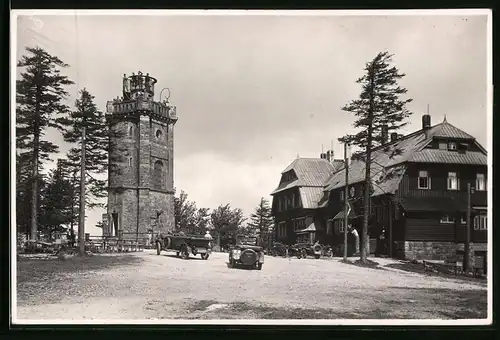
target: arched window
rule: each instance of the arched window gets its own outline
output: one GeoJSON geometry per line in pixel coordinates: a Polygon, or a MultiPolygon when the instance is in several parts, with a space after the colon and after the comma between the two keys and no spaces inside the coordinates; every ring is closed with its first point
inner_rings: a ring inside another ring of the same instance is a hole
{"type": "Polygon", "coordinates": [[[158,129],[156,132],[156,137],[157,139],[161,139],[162,135],[162,133],[161,129],[158,129]]]}
{"type": "Polygon", "coordinates": [[[133,136],[133,126],[130,126],[129,129],[129,136],[133,136]]]}
{"type": "Polygon", "coordinates": [[[159,160],[154,163],[153,172],[153,186],[158,189],[162,189],[163,185],[163,165],[162,161],[159,160]]]}

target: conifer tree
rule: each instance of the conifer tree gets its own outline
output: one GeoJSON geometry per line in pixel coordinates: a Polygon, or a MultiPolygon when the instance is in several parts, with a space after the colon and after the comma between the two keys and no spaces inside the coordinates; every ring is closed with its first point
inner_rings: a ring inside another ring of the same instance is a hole
{"type": "MultiPolygon", "coordinates": [[[[348,135],[338,138],[340,142],[358,147],[360,150],[352,156],[365,162],[365,173],[363,221],[361,252],[360,256],[363,263],[367,261],[368,230],[371,187],[370,177],[372,158],[372,149],[384,143],[383,127],[385,127],[386,135],[403,127],[407,124],[407,119],[412,113],[405,107],[412,99],[400,100],[401,96],[407,93],[406,89],[398,85],[398,81],[406,75],[391,65],[393,55],[386,52],[379,52],[375,58],[365,64],[365,74],[355,82],[362,85],[362,90],[358,99],[353,100],[342,108],[342,110],[354,115],[355,119],[352,127],[360,129],[355,135],[348,135]]],[[[397,154],[399,150],[394,150],[393,155],[397,154]]]]}
{"type": "Polygon", "coordinates": [[[268,201],[262,197],[260,203],[255,209],[254,213],[251,214],[250,219],[248,225],[252,230],[258,234],[258,244],[263,245],[268,243],[268,238],[271,227],[273,223],[273,219],[271,213],[271,208],[268,201]]]}
{"type": "Polygon", "coordinates": [[[26,52],[17,63],[17,67],[23,69],[20,75],[20,79],[16,81],[16,146],[19,152],[18,157],[31,159],[30,163],[31,173],[29,181],[31,185],[30,196],[30,239],[37,239],[38,210],[39,204],[39,174],[42,162],[49,159],[49,155],[58,151],[58,146],[49,141],[44,139],[47,128],[55,128],[62,131],[70,122],[65,116],[69,110],[68,106],[63,103],[68,94],[64,88],[74,83],[61,73],[59,69],[69,67],[62,60],[39,47],[27,47],[26,52]]]}

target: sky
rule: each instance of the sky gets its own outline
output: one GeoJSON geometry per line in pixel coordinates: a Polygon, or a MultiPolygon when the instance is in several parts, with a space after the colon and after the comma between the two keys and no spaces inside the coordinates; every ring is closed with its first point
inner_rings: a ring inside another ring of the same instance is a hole
{"type": "MultiPolygon", "coordinates": [[[[159,100],[159,90],[168,87],[171,93],[170,102],[177,107],[178,121],[175,126],[174,147],[174,186],[188,194],[188,199],[196,202],[198,207],[214,208],[226,202],[250,215],[262,197],[271,200],[270,194],[280,181],[281,172],[297,157],[317,157],[333,145],[336,158],[343,158],[343,147],[336,139],[352,131],[353,117],[340,108],[359,95],[360,87],[354,81],[363,75],[364,64],[384,50],[394,54],[393,64],[406,75],[399,83],[408,90],[407,96],[413,98],[407,109],[414,112],[402,134],[421,129],[421,116],[429,110],[433,125],[441,122],[446,114],[448,122],[476,137],[487,149],[487,42],[487,15],[384,15],[340,15],[338,11],[323,15],[201,15],[164,15],[159,10],[156,15],[82,15],[75,11],[70,15],[22,15],[17,18],[16,61],[27,47],[39,46],[71,65],[62,72],[76,83],[69,88],[68,105],[73,105],[79,91],[85,87],[95,98],[96,104],[105,112],[105,102],[121,95],[122,75],[140,71],[158,79],[155,100],[159,100]]],[[[97,209],[87,213],[86,231],[99,236],[102,230],[94,227],[105,210],[97,209]]],[[[68,146],[57,131],[49,131],[46,137],[59,145],[61,154],[52,156],[54,160],[66,153],[68,146]]]]}

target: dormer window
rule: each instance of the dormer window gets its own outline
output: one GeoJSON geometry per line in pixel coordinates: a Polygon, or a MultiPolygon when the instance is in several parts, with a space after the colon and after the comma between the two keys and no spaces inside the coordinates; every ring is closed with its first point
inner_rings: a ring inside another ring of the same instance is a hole
{"type": "Polygon", "coordinates": [[[444,142],[440,142],[439,145],[439,149],[442,150],[448,150],[448,144],[444,142]]]}
{"type": "Polygon", "coordinates": [[[455,142],[449,142],[448,145],[448,150],[453,151],[457,150],[457,143],[455,142]]]}

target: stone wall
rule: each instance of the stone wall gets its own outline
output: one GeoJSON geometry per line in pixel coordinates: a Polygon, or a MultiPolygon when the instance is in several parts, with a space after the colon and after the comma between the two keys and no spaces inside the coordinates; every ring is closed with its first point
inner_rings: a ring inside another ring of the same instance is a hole
{"type": "Polygon", "coordinates": [[[162,211],[162,214],[160,216],[160,227],[155,228],[154,232],[161,232],[165,233],[174,229],[174,197],[173,193],[163,193],[165,192],[151,190],[149,195],[151,204],[150,203],[151,211],[152,215],[156,216],[156,211],[162,211]]]}
{"type": "Polygon", "coordinates": [[[444,260],[448,257],[456,254],[457,244],[453,242],[444,242],[422,241],[406,241],[404,244],[404,258],[407,260],[444,260]]]}

